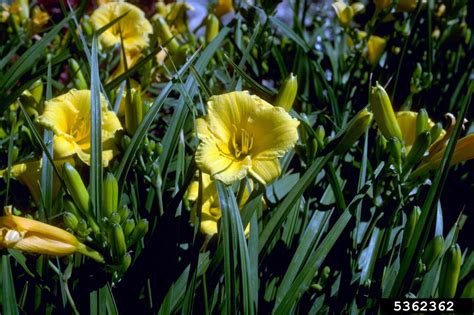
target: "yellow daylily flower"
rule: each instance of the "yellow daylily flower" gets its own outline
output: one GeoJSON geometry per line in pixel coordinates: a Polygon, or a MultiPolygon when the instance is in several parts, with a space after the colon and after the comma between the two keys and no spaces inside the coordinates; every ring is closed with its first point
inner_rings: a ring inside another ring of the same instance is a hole
{"type": "Polygon", "coordinates": [[[360,2],[356,2],[350,5],[341,0],[337,0],[339,1],[335,1],[332,5],[336,13],[336,15],[339,21],[343,27],[347,27],[351,22],[354,16],[355,15],[364,9],[364,5],[360,2]]]}
{"type": "Polygon", "coordinates": [[[226,14],[234,11],[233,2],[233,0],[218,0],[215,9],[215,14],[220,17],[226,14]]]}
{"type": "Polygon", "coordinates": [[[385,49],[387,43],[386,39],[383,38],[375,35],[371,35],[368,40],[366,56],[368,61],[372,66],[376,66],[378,63],[385,49]]]}
{"type": "MultiPolygon", "coordinates": [[[[90,90],[77,90],[73,89],[67,93],[50,100],[45,103],[45,108],[44,112],[38,119],[39,123],[53,131],[55,135],[53,141],[55,158],[63,158],[76,155],[85,163],[89,166],[90,160],[90,123],[91,118],[90,105],[90,90]]],[[[105,98],[101,94],[102,118],[102,134],[103,150],[102,157],[104,166],[106,167],[115,154],[117,150],[114,139],[116,131],[123,129],[115,113],[107,109],[105,98]]]]}
{"type": "Polygon", "coordinates": [[[289,149],[293,148],[298,138],[297,127],[300,123],[291,117],[283,108],[273,106],[256,96],[252,96],[247,91],[242,92],[233,92],[211,97],[207,105],[208,113],[206,117],[197,119],[197,133],[200,143],[196,152],[196,163],[201,170],[216,179],[228,184],[243,178],[249,174],[263,184],[267,184],[279,176],[281,172],[279,160],[289,149]]]}
{"type": "MultiPolygon", "coordinates": [[[[125,72],[125,64],[123,61],[123,56],[121,56],[119,64],[117,66],[111,75],[109,76],[108,81],[109,82],[113,81],[115,79],[121,75],[125,72]]],[[[142,55],[141,53],[135,53],[133,54],[127,54],[125,55],[127,67],[129,69],[136,65],[140,59],[142,55]]]]}
{"type": "MultiPolygon", "coordinates": [[[[401,111],[396,113],[396,118],[402,134],[402,139],[403,139],[406,151],[409,152],[415,141],[416,137],[416,124],[418,113],[413,111],[401,111]]],[[[447,131],[442,130],[440,135],[436,141],[431,141],[434,143],[444,137],[447,131]]],[[[430,118],[428,121],[428,127],[432,128],[435,124],[430,118]]]]}
{"type": "MultiPolygon", "coordinates": [[[[215,184],[210,175],[202,173],[202,193],[203,191],[202,202],[201,225],[200,227],[201,233],[209,235],[215,235],[218,231],[218,223],[222,215],[219,203],[218,195],[215,184]]],[[[199,180],[197,180],[192,182],[188,189],[186,199],[191,201],[195,201],[198,199],[199,189],[199,180]]],[[[250,187],[246,187],[242,196],[239,206],[243,207],[247,201],[253,188],[252,182],[250,180],[250,187]]],[[[194,204],[191,214],[191,222],[194,224],[197,213],[197,204],[194,204]]],[[[248,235],[249,231],[249,226],[248,224],[245,230],[245,234],[248,235]]]]}
{"type": "Polygon", "coordinates": [[[91,16],[90,21],[95,29],[98,30],[119,17],[123,16],[120,20],[101,34],[99,38],[102,45],[107,48],[117,44],[121,46],[121,36],[126,53],[134,53],[141,51],[149,45],[149,36],[153,31],[151,24],[146,18],[144,12],[136,6],[128,3],[115,2],[111,2],[100,5],[91,16]]]}
{"type": "Polygon", "coordinates": [[[195,9],[189,4],[185,2],[178,2],[166,3],[162,0],[158,1],[155,7],[156,7],[157,15],[164,17],[169,26],[178,33],[184,33],[187,29],[187,11],[195,9]]]}
{"type": "Polygon", "coordinates": [[[33,253],[57,256],[63,256],[72,254],[76,252],[83,254],[92,258],[99,262],[104,262],[103,257],[97,252],[90,249],[82,243],[72,234],[64,230],[48,224],[40,222],[35,220],[13,215],[11,212],[11,205],[4,208],[7,215],[0,217],[0,248],[10,248],[33,253]]]}
{"type": "MultiPolygon", "coordinates": [[[[10,172],[11,176],[15,178],[28,188],[36,204],[40,204],[39,203],[41,199],[40,184],[42,164],[42,159],[38,160],[33,160],[27,161],[13,165],[10,172]]],[[[56,196],[59,190],[60,186],[59,180],[56,174],[54,172],[53,177],[53,198],[56,196]]],[[[64,163],[68,162],[74,165],[74,160],[71,158],[65,158],[67,159],[55,160],[54,162],[55,166],[60,169],[64,163]]],[[[4,177],[8,169],[3,169],[5,170],[0,170],[0,177],[4,177]]]]}

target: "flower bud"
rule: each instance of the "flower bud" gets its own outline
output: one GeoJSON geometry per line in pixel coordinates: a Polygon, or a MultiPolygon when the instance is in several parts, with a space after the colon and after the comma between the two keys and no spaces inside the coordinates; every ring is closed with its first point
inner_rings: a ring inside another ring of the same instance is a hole
{"type": "Polygon", "coordinates": [[[386,153],[388,143],[385,137],[379,133],[378,133],[376,137],[376,158],[379,162],[380,161],[384,160],[384,157],[386,153]]]}
{"type": "Polygon", "coordinates": [[[367,129],[370,125],[372,121],[373,114],[365,108],[358,113],[357,113],[355,117],[349,122],[343,134],[341,139],[334,150],[336,154],[342,154],[346,152],[359,138],[367,129]]]}
{"type": "Polygon", "coordinates": [[[73,214],[77,217],[80,217],[80,213],[73,201],[68,198],[65,198],[63,202],[63,204],[65,211],[69,212],[73,214]]]}
{"type": "Polygon", "coordinates": [[[387,140],[392,137],[397,137],[398,139],[402,139],[402,134],[399,126],[390,100],[384,88],[376,82],[376,86],[372,87],[371,91],[370,102],[371,109],[374,115],[375,120],[380,130],[387,140]]]}
{"type": "Polygon", "coordinates": [[[105,217],[110,217],[113,212],[118,210],[118,184],[116,179],[114,175],[109,172],[104,180],[103,186],[104,190],[103,195],[103,209],[105,217]]]}
{"type": "Polygon", "coordinates": [[[280,89],[274,103],[275,106],[283,107],[288,113],[293,105],[298,90],[297,77],[291,73],[287,79],[285,80],[280,89]]]}
{"type": "Polygon", "coordinates": [[[462,260],[461,251],[459,245],[455,244],[450,246],[450,247],[445,254],[443,260],[440,273],[440,277],[438,285],[438,296],[441,298],[453,298],[455,295],[458,283],[462,260]]]}
{"type": "Polygon", "coordinates": [[[124,222],[123,226],[124,234],[127,239],[131,234],[133,231],[135,227],[135,221],[132,219],[128,219],[124,222]]]}
{"type": "Polygon", "coordinates": [[[426,131],[418,135],[410,151],[407,156],[407,157],[403,166],[403,171],[405,174],[415,165],[420,162],[424,155],[428,149],[431,143],[431,136],[429,131],[426,131]]]}
{"type": "Polygon", "coordinates": [[[438,139],[443,131],[443,128],[441,123],[437,123],[430,129],[431,139],[431,144],[434,144],[438,139]]]}
{"type": "Polygon", "coordinates": [[[142,239],[148,231],[149,225],[148,220],[144,219],[140,219],[136,224],[136,225],[130,237],[127,241],[129,246],[134,245],[134,244],[142,239]]]}
{"type": "Polygon", "coordinates": [[[177,41],[174,37],[171,31],[169,26],[166,21],[164,17],[159,16],[156,20],[157,24],[157,33],[163,45],[168,49],[170,53],[174,54],[175,53],[179,50],[179,45],[177,41]]]}
{"type": "Polygon", "coordinates": [[[213,40],[217,35],[219,32],[219,20],[216,15],[213,14],[209,14],[206,20],[206,24],[205,41],[206,45],[213,41],[213,40]]]}
{"type": "Polygon", "coordinates": [[[89,194],[84,184],[80,175],[74,167],[69,163],[67,162],[63,164],[63,178],[65,182],[67,189],[73,200],[79,209],[85,216],[89,216],[89,194]]]}
{"type": "Polygon", "coordinates": [[[118,212],[114,211],[114,213],[113,211],[109,218],[112,223],[120,224],[121,218],[118,212]]]}
{"type": "Polygon", "coordinates": [[[80,219],[76,227],[76,231],[80,236],[84,238],[88,236],[90,234],[90,230],[88,227],[87,223],[84,219],[80,219]]]}
{"type": "Polygon", "coordinates": [[[127,271],[130,266],[132,261],[132,257],[131,257],[130,253],[124,253],[126,254],[122,257],[121,261],[120,270],[119,268],[120,273],[125,273],[123,272],[127,271]]]}
{"type": "Polygon", "coordinates": [[[141,97],[141,93],[140,88],[136,89],[132,88],[130,97],[127,98],[125,109],[125,127],[129,135],[133,135],[136,130],[139,126],[143,118],[143,103],[141,97]]]}
{"type": "Polygon", "coordinates": [[[72,72],[73,82],[76,88],[80,90],[84,90],[89,88],[88,87],[79,64],[78,63],[75,59],[71,58],[69,60],[68,58],[69,68],[70,66],[72,72]]]}
{"type": "Polygon", "coordinates": [[[114,223],[111,225],[113,238],[112,241],[112,245],[113,256],[119,259],[120,259],[126,254],[127,248],[124,233],[122,227],[118,224],[114,223]]]}
{"type": "Polygon", "coordinates": [[[423,263],[426,265],[427,269],[429,271],[436,260],[440,255],[442,252],[444,245],[444,241],[443,236],[439,235],[435,237],[428,243],[428,244],[423,254],[422,259],[423,263]]]}
{"type": "Polygon", "coordinates": [[[73,232],[77,228],[79,221],[75,215],[73,213],[69,212],[64,212],[63,215],[63,219],[65,226],[73,230],[73,232]]]}
{"type": "Polygon", "coordinates": [[[474,299],[474,279],[471,279],[466,285],[463,290],[463,291],[460,297],[463,298],[467,298],[474,299]]]}
{"type": "Polygon", "coordinates": [[[416,125],[416,135],[418,135],[427,130],[428,130],[429,126],[429,117],[427,111],[423,108],[418,112],[417,116],[416,125]]]}
{"type": "Polygon", "coordinates": [[[41,79],[39,79],[33,83],[29,90],[30,90],[32,96],[36,102],[36,103],[40,103],[40,102],[42,98],[44,88],[41,79]]]}
{"type": "Polygon", "coordinates": [[[122,206],[119,210],[118,212],[120,217],[120,222],[122,223],[126,221],[124,220],[127,220],[131,213],[130,209],[126,206],[122,206]]]}
{"type": "Polygon", "coordinates": [[[419,207],[415,205],[412,210],[408,216],[407,221],[404,232],[402,242],[402,249],[406,249],[408,246],[415,230],[421,211],[419,207]]]}

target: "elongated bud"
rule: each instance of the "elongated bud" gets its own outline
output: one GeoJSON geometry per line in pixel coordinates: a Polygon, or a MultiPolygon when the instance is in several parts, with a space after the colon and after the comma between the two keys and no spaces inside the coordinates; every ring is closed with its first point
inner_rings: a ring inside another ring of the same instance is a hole
{"type": "Polygon", "coordinates": [[[474,299],[474,279],[471,279],[466,285],[460,297],[463,298],[467,298],[474,299]]]}
{"type": "Polygon", "coordinates": [[[148,231],[149,225],[148,220],[144,219],[140,219],[136,224],[136,225],[129,239],[127,240],[129,245],[130,246],[134,244],[143,238],[148,231]]]}
{"type": "Polygon", "coordinates": [[[428,244],[423,254],[422,259],[423,263],[427,266],[427,270],[430,270],[437,258],[441,255],[444,245],[444,241],[443,236],[439,235],[435,237],[428,243],[428,244]]]}
{"type": "Polygon", "coordinates": [[[417,136],[416,140],[407,156],[407,157],[403,166],[403,172],[405,173],[409,171],[413,166],[420,162],[430,145],[431,141],[431,136],[429,131],[426,131],[417,136]]]}
{"type": "Polygon", "coordinates": [[[124,222],[123,226],[124,234],[127,239],[131,234],[133,231],[135,227],[135,221],[132,219],[128,219],[124,222]]]}
{"type": "Polygon", "coordinates": [[[125,254],[127,250],[127,248],[124,233],[122,228],[119,224],[113,223],[111,226],[113,239],[112,241],[113,245],[112,250],[113,248],[114,257],[121,259],[125,254]]]}
{"type": "Polygon", "coordinates": [[[67,162],[63,164],[63,176],[67,189],[73,200],[79,209],[84,215],[89,216],[89,194],[84,184],[80,175],[74,167],[67,162]]]}
{"type": "Polygon", "coordinates": [[[408,216],[407,221],[404,232],[402,242],[402,249],[406,249],[408,246],[410,242],[416,227],[421,211],[419,207],[415,206],[412,210],[408,216]]]}
{"type": "Polygon", "coordinates": [[[77,228],[79,221],[75,215],[73,213],[69,212],[64,212],[63,215],[63,219],[64,223],[66,226],[74,231],[77,228]]]}
{"type": "Polygon", "coordinates": [[[121,218],[118,212],[114,211],[114,213],[113,211],[109,218],[112,223],[120,224],[121,218]]]}
{"type": "Polygon", "coordinates": [[[319,143],[324,143],[325,135],[325,130],[323,126],[321,125],[319,125],[316,129],[315,131],[316,137],[319,143]]]}
{"type": "Polygon", "coordinates": [[[443,130],[442,124],[441,123],[437,123],[430,129],[431,139],[431,144],[435,143],[437,141],[441,134],[443,130]]]}
{"type": "Polygon", "coordinates": [[[298,88],[297,77],[291,73],[287,79],[285,80],[280,89],[274,103],[275,106],[283,107],[288,113],[293,105],[297,92],[298,88]]]}
{"type": "Polygon", "coordinates": [[[126,254],[122,257],[121,262],[120,270],[119,270],[122,274],[126,271],[127,271],[130,266],[132,261],[132,257],[131,257],[130,253],[124,253],[126,254]]]}
{"type": "Polygon", "coordinates": [[[393,163],[396,168],[397,172],[401,173],[402,157],[402,145],[401,141],[397,138],[393,137],[388,140],[387,145],[389,149],[393,162],[393,163]]]}
{"type": "Polygon", "coordinates": [[[125,126],[128,134],[132,136],[140,124],[143,118],[143,103],[141,97],[141,93],[140,89],[133,89],[132,87],[130,96],[127,100],[125,108],[125,126]],[[130,99],[130,104],[129,102],[130,99]]]}
{"type": "Polygon", "coordinates": [[[374,115],[375,120],[380,130],[387,140],[392,137],[397,137],[398,139],[402,139],[402,134],[399,126],[390,100],[384,88],[377,82],[376,86],[372,87],[370,99],[370,103],[371,109],[374,115]]]}
{"type": "Polygon", "coordinates": [[[441,298],[453,298],[455,295],[458,283],[462,260],[461,251],[459,245],[455,244],[450,247],[447,251],[444,256],[440,273],[440,277],[438,287],[438,296],[441,298]]]}
{"type": "Polygon", "coordinates": [[[106,217],[110,217],[113,212],[118,210],[118,185],[117,181],[115,177],[112,173],[107,173],[106,177],[103,184],[104,189],[103,196],[103,210],[106,217]]]}
{"type": "Polygon", "coordinates": [[[75,59],[71,58],[67,60],[69,61],[68,62],[72,72],[73,78],[73,82],[76,88],[80,90],[87,89],[88,87],[79,64],[78,63],[75,59]]]}
{"type": "Polygon", "coordinates": [[[77,217],[80,217],[81,215],[79,211],[73,201],[68,198],[66,198],[63,200],[63,204],[65,211],[69,212],[73,214],[77,217]]]}
{"type": "Polygon", "coordinates": [[[90,232],[90,230],[88,227],[86,220],[82,219],[80,219],[78,223],[75,231],[82,237],[84,238],[88,236],[90,232]]]}
{"type": "Polygon", "coordinates": [[[382,134],[378,133],[376,137],[376,157],[378,161],[380,161],[384,160],[388,144],[388,142],[384,136],[382,134]]]}
{"type": "Polygon", "coordinates": [[[219,31],[219,20],[216,15],[212,14],[209,14],[206,20],[206,24],[205,41],[206,45],[213,41],[213,40],[217,35],[219,31]]]}
{"type": "Polygon", "coordinates": [[[428,130],[429,128],[429,117],[427,112],[424,108],[420,110],[417,115],[416,126],[416,134],[418,135],[428,130]]]}
{"type": "Polygon", "coordinates": [[[357,113],[355,117],[349,122],[345,130],[341,139],[334,150],[336,154],[342,154],[346,152],[359,138],[367,129],[370,125],[372,121],[373,114],[365,108],[358,113],[357,113]]]}
{"type": "Polygon", "coordinates": [[[160,16],[156,20],[157,24],[157,32],[158,36],[162,42],[162,43],[172,54],[176,53],[179,49],[179,45],[176,39],[174,38],[169,26],[166,21],[165,18],[160,16]]]}
{"type": "Polygon", "coordinates": [[[122,223],[126,221],[124,220],[127,220],[131,213],[130,209],[126,206],[124,206],[120,208],[118,212],[120,217],[120,222],[122,223]]]}

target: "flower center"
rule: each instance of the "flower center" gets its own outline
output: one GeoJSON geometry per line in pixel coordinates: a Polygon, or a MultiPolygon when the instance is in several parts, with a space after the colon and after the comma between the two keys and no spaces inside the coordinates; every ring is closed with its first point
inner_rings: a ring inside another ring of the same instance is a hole
{"type": "Polygon", "coordinates": [[[237,128],[234,124],[233,126],[234,132],[232,138],[232,142],[236,158],[247,155],[249,153],[253,146],[253,137],[252,135],[248,133],[248,131],[242,128],[240,130],[240,134],[237,129],[237,128]]]}

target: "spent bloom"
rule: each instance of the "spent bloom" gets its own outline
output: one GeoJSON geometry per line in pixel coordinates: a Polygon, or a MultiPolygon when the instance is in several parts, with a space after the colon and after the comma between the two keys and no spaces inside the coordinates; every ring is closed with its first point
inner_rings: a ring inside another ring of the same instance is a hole
{"type": "Polygon", "coordinates": [[[144,12],[136,6],[125,2],[111,2],[100,5],[92,14],[90,20],[95,29],[98,30],[114,20],[122,16],[122,18],[102,33],[99,38],[103,46],[108,48],[117,44],[121,45],[121,36],[123,40],[123,45],[126,53],[134,53],[141,51],[149,45],[149,36],[153,31],[151,24],[146,18],[144,12]]]}
{"type": "Polygon", "coordinates": [[[100,262],[103,262],[103,258],[99,253],[92,250],[82,243],[72,234],[64,230],[54,226],[34,220],[14,215],[11,212],[11,205],[4,208],[7,215],[0,217],[0,248],[10,248],[33,253],[57,256],[69,255],[77,252],[88,256],[100,262]]]}
{"type": "Polygon", "coordinates": [[[249,174],[263,184],[267,184],[280,175],[281,171],[279,160],[286,152],[294,146],[298,138],[297,128],[299,122],[292,118],[282,107],[275,107],[258,97],[244,92],[233,92],[211,97],[207,105],[208,113],[206,117],[197,119],[197,134],[200,141],[196,154],[196,163],[201,170],[216,179],[228,184],[243,178],[249,174]]]}
{"type": "MultiPolygon", "coordinates": [[[[45,103],[45,108],[44,112],[38,119],[40,124],[50,129],[54,132],[54,137],[53,142],[55,158],[63,158],[72,156],[76,154],[84,163],[89,165],[90,161],[90,125],[91,121],[90,102],[90,90],[77,90],[73,89],[67,93],[50,100],[45,103]]],[[[115,132],[122,129],[121,123],[114,112],[108,110],[105,98],[101,95],[100,100],[102,108],[102,135],[103,149],[102,158],[105,167],[114,156],[116,151],[115,140],[115,132]]]]}

